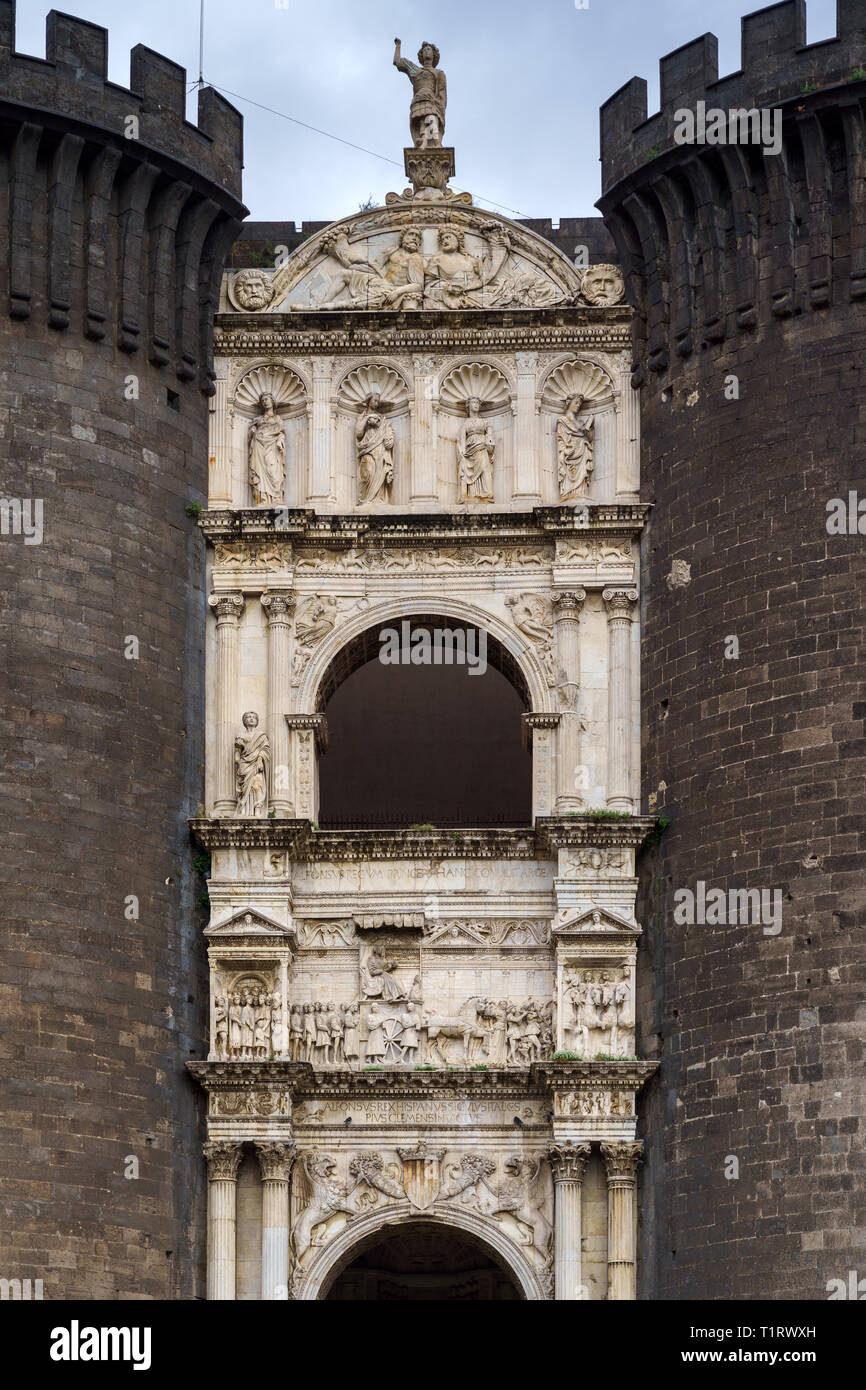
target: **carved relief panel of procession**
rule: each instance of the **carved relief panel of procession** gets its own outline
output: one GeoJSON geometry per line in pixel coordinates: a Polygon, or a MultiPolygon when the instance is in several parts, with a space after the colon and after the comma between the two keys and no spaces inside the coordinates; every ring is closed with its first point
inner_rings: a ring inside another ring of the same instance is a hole
{"type": "Polygon", "coordinates": [[[596,1061],[634,1058],[634,978],[636,926],[597,911],[561,932],[542,919],[433,922],[411,913],[396,931],[382,928],[379,917],[339,922],[302,921],[290,932],[254,912],[236,913],[221,922],[219,908],[207,932],[211,970],[211,1061],[250,1062],[280,1060],[348,1070],[403,1067],[524,1068],[557,1055],[596,1061]]]}

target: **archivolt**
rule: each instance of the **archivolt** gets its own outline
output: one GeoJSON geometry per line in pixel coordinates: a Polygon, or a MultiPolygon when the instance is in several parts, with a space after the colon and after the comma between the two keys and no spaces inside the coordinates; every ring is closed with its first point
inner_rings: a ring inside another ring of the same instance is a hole
{"type": "Polygon", "coordinates": [[[520,1248],[510,1240],[496,1221],[466,1210],[450,1209],[445,1214],[432,1209],[419,1214],[414,1213],[406,1203],[372,1212],[349,1221],[344,1229],[317,1254],[296,1285],[293,1296],[296,1301],[318,1301],[326,1295],[332,1282],[353,1259],[372,1243],[371,1238],[389,1227],[410,1224],[417,1221],[462,1231],[472,1236],[490,1251],[515,1279],[527,1301],[545,1301],[547,1296],[537,1273],[520,1248]]]}
{"type": "Polygon", "coordinates": [[[341,652],[371,629],[377,630],[405,618],[418,620],[429,627],[431,618],[440,617],[484,629],[501,647],[517,669],[518,681],[506,668],[503,672],[519,690],[522,685],[532,712],[546,711],[550,697],[544,674],[534,652],[522,635],[504,621],[473,605],[455,598],[416,594],[373,605],[336,626],[315,652],[304,673],[296,704],[297,713],[316,713],[331,693],[325,679],[332,664],[341,652]]]}

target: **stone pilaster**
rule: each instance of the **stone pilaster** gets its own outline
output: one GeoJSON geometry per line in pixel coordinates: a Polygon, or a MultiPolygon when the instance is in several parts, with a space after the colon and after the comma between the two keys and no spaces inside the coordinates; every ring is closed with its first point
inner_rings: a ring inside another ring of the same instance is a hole
{"type": "Polygon", "coordinates": [[[553,712],[531,712],[523,715],[523,737],[532,757],[532,775],[533,817],[551,815],[553,811],[554,794],[553,781],[553,731],[559,726],[560,714],[553,712]]]}
{"type": "Polygon", "coordinates": [[[208,601],[216,615],[216,651],[215,674],[216,700],[216,771],[213,815],[218,816],[231,816],[236,806],[233,753],[234,725],[237,715],[238,667],[238,638],[239,622],[245,606],[244,596],[239,592],[210,594],[208,601]]]}
{"type": "Polygon", "coordinates": [[[580,762],[580,725],[579,702],[580,671],[579,628],[581,610],[586,598],[586,591],[582,588],[554,594],[553,605],[555,620],[556,645],[559,673],[560,717],[558,741],[556,815],[583,808],[585,801],[583,794],[586,779],[580,762]]]}
{"type": "Polygon", "coordinates": [[[294,595],[289,592],[264,592],[260,599],[268,621],[268,732],[270,741],[271,763],[270,786],[270,808],[275,810],[277,818],[285,818],[294,816],[292,777],[289,759],[289,733],[286,723],[283,702],[290,687],[291,667],[291,626],[295,605],[294,595]]]}
{"type": "Polygon", "coordinates": [[[290,757],[294,778],[294,794],[295,816],[315,820],[318,814],[318,760],[327,751],[328,737],[326,717],[322,714],[286,715],[285,722],[291,738],[291,750],[290,757]]]}
{"type": "Polygon", "coordinates": [[[310,444],[309,501],[329,501],[332,496],[331,456],[332,410],[330,395],[333,359],[329,357],[314,357],[311,401],[308,411],[310,444]]]}
{"type": "Polygon", "coordinates": [[[414,397],[411,421],[412,454],[411,459],[411,501],[416,502],[437,502],[436,464],[438,419],[435,407],[435,389],[434,362],[432,356],[418,356],[413,359],[414,379],[414,397]]]}
{"type": "Polygon", "coordinates": [[[638,1164],[642,1161],[643,1144],[639,1141],[627,1141],[616,1143],[601,1143],[600,1148],[606,1171],[608,1191],[608,1301],[627,1301],[635,1299],[635,1200],[638,1164]]]}
{"type": "Polygon", "coordinates": [[[209,490],[208,507],[213,510],[228,509],[232,506],[232,412],[229,405],[228,392],[228,380],[224,369],[222,374],[215,377],[214,386],[213,409],[210,415],[209,448],[209,490]]]}
{"type": "Polygon", "coordinates": [[[621,354],[620,365],[619,395],[617,402],[616,427],[616,498],[630,499],[638,497],[640,488],[639,421],[640,398],[638,392],[631,386],[632,353],[621,354]]]}
{"type": "Polygon", "coordinates": [[[556,1301],[574,1301],[585,1297],[582,1281],[581,1238],[581,1216],[582,1182],[585,1165],[591,1151],[590,1143],[563,1143],[553,1146],[548,1152],[554,1184],[554,1276],[556,1301]]]}
{"type": "Polygon", "coordinates": [[[256,1142],[255,1147],[260,1167],[262,1187],[262,1234],[261,1301],[284,1301],[288,1299],[289,1219],[289,1182],[295,1155],[294,1142],[256,1142]]]}
{"type": "Polygon", "coordinates": [[[541,503],[540,452],[538,446],[538,407],[536,399],[536,375],[539,355],[534,352],[518,352],[516,356],[517,372],[517,385],[515,411],[516,423],[516,451],[514,485],[514,499],[535,504],[541,503]]]}
{"type": "Polygon", "coordinates": [[[635,809],[631,793],[632,699],[631,658],[631,629],[632,615],[638,596],[633,588],[605,588],[602,595],[608,619],[609,649],[608,687],[609,695],[607,805],[611,809],[630,811],[635,809]]]}
{"type": "Polygon", "coordinates": [[[209,1301],[234,1300],[236,1296],[236,1229],[237,1175],[242,1156],[242,1145],[228,1142],[209,1142],[202,1146],[208,1167],[208,1243],[207,1296],[209,1301]]]}

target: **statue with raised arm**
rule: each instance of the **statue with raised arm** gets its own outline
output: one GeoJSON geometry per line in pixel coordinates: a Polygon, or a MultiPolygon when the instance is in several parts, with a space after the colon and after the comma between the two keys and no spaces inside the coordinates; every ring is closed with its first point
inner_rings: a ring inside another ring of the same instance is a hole
{"type": "Polygon", "coordinates": [[[428,42],[423,43],[418,53],[420,66],[401,56],[401,41],[398,37],[395,41],[394,66],[409,77],[413,88],[413,97],[410,109],[410,131],[415,148],[442,147],[444,137],[447,91],[445,74],[439,68],[440,53],[436,46],[428,42]]]}

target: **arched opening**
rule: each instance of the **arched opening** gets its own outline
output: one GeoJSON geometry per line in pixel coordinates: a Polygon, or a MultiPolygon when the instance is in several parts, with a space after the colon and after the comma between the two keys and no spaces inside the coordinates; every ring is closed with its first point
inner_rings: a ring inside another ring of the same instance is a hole
{"type": "Polygon", "coordinates": [[[522,739],[521,714],[531,707],[526,681],[514,658],[491,633],[440,615],[420,614],[371,627],[338,652],[319,686],[318,703],[328,720],[329,750],[320,767],[320,824],[325,828],[345,827],[470,826],[525,826],[531,824],[531,757],[522,739]]]}
{"type": "Polygon", "coordinates": [[[516,1279],[492,1249],[465,1231],[418,1220],[379,1232],[352,1250],[321,1296],[326,1301],[469,1301],[522,1300],[524,1296],[516,1279]]]}

